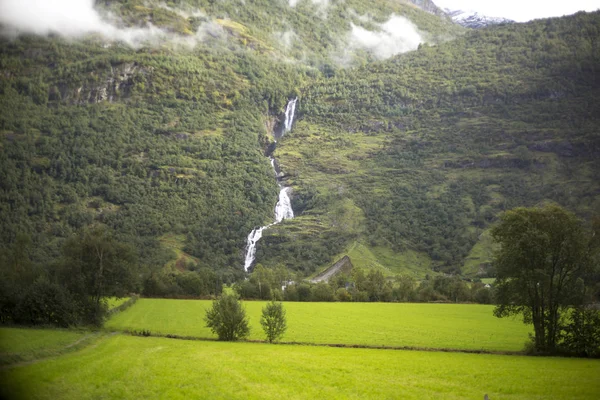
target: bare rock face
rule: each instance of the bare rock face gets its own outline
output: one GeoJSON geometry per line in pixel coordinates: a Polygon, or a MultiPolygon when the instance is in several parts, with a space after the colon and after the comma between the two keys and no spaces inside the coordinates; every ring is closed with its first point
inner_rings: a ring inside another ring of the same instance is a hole
{"type": "Polygon", "coordinates": [[[131,91],[135,84],[134,79],[139,74],[146,75],[149,70],[134,63],[124,63],[116,66],[110,66],[108,73],[101,71],[94,71],[89,74],[89,79],[85,82],[76,87],[72,87],[69,82],[61,82],[56,87],[58,93],[50,93],[50,100],[60,99],[68,103],[75,104],[100,103],[105,101],[111,102],[119,98],[126,97],[131,91]],[[103,79],[97,77],[103,75],[103,79]]]}
{"type": "Polygon", "coordinates": [[[311,280],[312,283],[324,282],[328,282],[330,278],[334,276],[339,273],[346,273],[350,272],[353,267],[350,257],[346,255],[335,263],[335,264],[330,267],[311,280]]]}

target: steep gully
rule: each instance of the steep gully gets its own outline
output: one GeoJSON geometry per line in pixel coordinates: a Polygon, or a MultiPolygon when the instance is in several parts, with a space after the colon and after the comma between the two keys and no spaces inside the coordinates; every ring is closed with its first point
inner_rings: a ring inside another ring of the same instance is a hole
{"type": "MultiPolygon", "coordinates": [[[[294,215],[289,194],[289,187],[284,186],[281,180],[281,175],[277,167],[273,156],[269,156],[276,177],[278,186],[280,187],[279,198],[274,211],[275,221],[271,224],[253,229],[247,238],[247,242],[244,267],[247,272],[254,262],[256,253],[256,245],[261,238],[264,230],[283,221],[285,219],[292,219],[294,215]]],[[[298,99],[295,98],[287,103],[284,121],[281,133],[279,138],[291,130],[295,113],[296,105],[298,99]]],[[[275,143],[277,138],[274,131],[275,143]]]]}

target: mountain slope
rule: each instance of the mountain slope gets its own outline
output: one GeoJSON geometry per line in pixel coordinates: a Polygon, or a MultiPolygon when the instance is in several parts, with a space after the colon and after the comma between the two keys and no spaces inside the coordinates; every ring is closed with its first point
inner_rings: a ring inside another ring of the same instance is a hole
{"type": "Polygon", "coordinates": [[[0,44],[0,263],[21,269],[21,260],[50,272],[67,237],[98,222],[107,225],[121,241],[135,245],[143,268],[140,286],[155,288],[151,294],[182,293],[177,269],[190,268],[212,278],[210,287],[244,278],[243,261],[247,234],[254,228],[270,223],[278,190],[266,151],[273,148],[272,129],[280,125],[287,100],[298,97],[299,118],[291,132],[278,142],[275,152],[286,185],[291,185],[295,217],[267,230],[258,245],[257,262],[269,267],[285,266],[307,276],[349,254],[353,264],[422,277],[435,271],[460,272],[471,275],[485,273],[490,244],[485,232],[501,210],[553,200],[585,216],[599,213],[598,72],[598,12],[469,32],[410,3],[389,0],[332,2],[326,7],[320,2],[257,1],[243,8],[233,2],[180,1],[177,8],[153,1],[117,0],[98,3],[102,13],[117,17],[107,34],[84,34],[75,40],[58,33],[45,37],[24,34],[0,44]],[[407,46],[395,47],[399,38],[407,40],[407,46]]]}
{"type": "MultiPolygon", "coordinates": [[[[219,282],[231,282],[243,276],[243,258],[246,236],[255,227],[270,221],[278,189],[267,157],[263,155],[273,140],[269,131],[278,124],[286,102],[317,77],[338,73],[338,56],[351,39],[353,26],[387,37],[382,25],[394,16],[409,18],[427,40],[463,32],[453,24],[403,2],[378,0],[368,7],[357,0],[324,8],[305,0],[292,7],[286,2],[258,2],[242,7],[231,2],[190,1],[178,2],[178,9],[155,1],[117,0],[99,2],[100,12],[114,18],[72,38],[60,30],[45,37],[24,33],[0,42],[0,263],[18,270],[21,260],[47,271],[60,259],[61,247],[67,238],[93,224],[106,224],[120,240],[135,245],[143,268],[143,279],[152,279],[182,254],[192,269],[217,271],[219,282]],[[177,237],[176,246],[166,242],[168,237],[177,237]]],[[[365,62],[374,56],[359,45],[343,63],[365,62]]],[[[169,270],[160,285],[177,285],[169,270]]],[[[322,259],[330,257],[326,249],[322,259]]]]}
{"type": "MultiPolygon", "coordinates": [[[[596,178],[600,172],[599,98],[600,88],[598,32],[599,14],[579,14],[572,17],[496,27],[472,32],[459,39],[349,71],[307,87],[300,106],[301,116],[293,133],[283,140],[275,154],[296,191],[295,206],[301,216],[268,232],[258,258],[310,270],[311,247],[329,246],[336,255],[331,262],[350,251],[356,241],[373,248],[385,247],[399,253],[415,252],[428,256],[434,269],[458,273],[474,247],[501,210],[552,200],[587,217],[600,213],[600,186],[596,178]]],[[[479,258],[480,266],[464,269],[468,273],[485,272],[487,259],[479,258]]],[[[386,265],[393,268],[394,260],[386,265]]]]}

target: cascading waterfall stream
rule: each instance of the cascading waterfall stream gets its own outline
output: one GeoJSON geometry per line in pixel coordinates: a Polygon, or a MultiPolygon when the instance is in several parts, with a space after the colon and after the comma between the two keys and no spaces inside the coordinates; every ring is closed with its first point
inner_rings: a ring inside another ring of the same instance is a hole
{"type": "Polygon", "coordinates": [[[295,112],[296,104],[298,99],[296,98],[290,101],[289,101],[286,107],[285,113],[284,130],[283,134],[284,133],[291,131],[292,126],[295,112]]]}
{"type": "MultiPolygon", "coordinates": [[[[270,157],[271,162],[277,181],[279,188],[280,186],[279,198],[274,211],[275,221],[269,225],[258,227],[251,231],[247,238],[247,242],[244,267],[245,271],[249,269],[255,260],[256,248],[257,242],[262,238],[262,234],[264,230],[283,221],[285,219],[292,219],[294,215],[289,194],[289,187],[284,186],[280,181],[275,164],[275,159],[270,157]]],[[[286,107],[282,135],[291,130],[295,113],[296,103],[298,99],[296,98],[289,101],[286,107]]]]}

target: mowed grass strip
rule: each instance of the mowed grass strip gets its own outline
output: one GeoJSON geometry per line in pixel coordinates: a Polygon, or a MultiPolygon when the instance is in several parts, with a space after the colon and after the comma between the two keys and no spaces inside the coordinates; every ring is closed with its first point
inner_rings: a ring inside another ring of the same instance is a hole
{"type": "Polygon", "coordinates": [[[53,399],[352,399],[482,399],[486,393],[493,399],[597,399],[600,392],[600,360],[571,359],[455,353],[336,348],[323,347],[192,341],[112,335],[79,352],[8,370],[2,375],[2,398],[53,399]]]}
{"type": "MultiPolygon", "coordinates": [[[[281,341],[288,342],[381,346],[398,347],[405,346],[425,348],[500,351],[522,351],[531,329],[518,319],[498,319],[492,315],[493,306],[481,305],[378,303],[303,303],[285,302],[289,328],[281,341]]],[[[215,337],[205,325],[204,319],[205,311],[211,305],[211,301],[190,300],[142,299],[129,309],[111,318],[105,325],[108,329],[123,330],[148,330],[152,333],[209,338],[215,337]]],[[[251,334],[249,339],[265,339],[259,322],[261,311],[266,302],[244,302],[251,324],[251,334]]]]}
{"type": "Polygon", "coordinates": [[[47,329],[2,328],[0,328],[0,365],[11,364],[17,362],[28,361],[57,354],[67,346],[72,345],[89,333],[84,331],[78,331],[47,329]]]}

